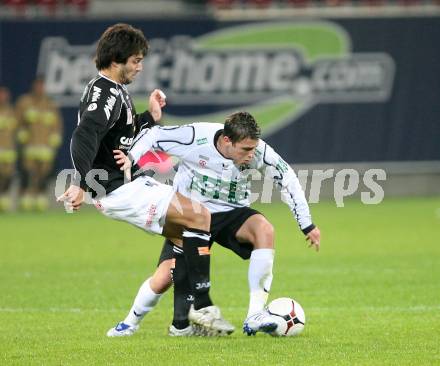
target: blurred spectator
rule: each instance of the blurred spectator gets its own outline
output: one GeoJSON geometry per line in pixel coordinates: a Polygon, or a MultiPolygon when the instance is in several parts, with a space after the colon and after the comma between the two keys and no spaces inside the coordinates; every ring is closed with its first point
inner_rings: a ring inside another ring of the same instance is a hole
{"type": "Polygon", "coordinates": [[[57,151],[62,141],[62,119],[59,110],[55,104],[45,92],[44,79],[38,78],[33,82],[31,91],[18,99],[16,107],[17,116],[19,123],[18,141],[20,142],[22,150],[22,170],[25,175],[21,177],[22,185],[22,190],[20,198],[20,208],[27,210],[35,209],[44,210],[48,207],[48,201],[46,193],[48,178],[52,171],[57,151]]]}
{"type": "Polygon", "coordinates": [[[14,175],[17,156],[15,146],[15,136],[17,128],[17,121],[15,117],[14,109],[10,103],[10,91],[5,87],[0,85],[0,212],[9,211],[11,208],[12,204],[9,191],[12,179],[14,175]]]}

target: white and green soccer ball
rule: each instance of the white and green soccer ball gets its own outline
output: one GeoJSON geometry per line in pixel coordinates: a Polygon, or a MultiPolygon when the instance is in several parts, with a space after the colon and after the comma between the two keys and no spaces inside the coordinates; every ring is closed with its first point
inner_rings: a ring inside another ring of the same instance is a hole
{"type": "Polygon", "coordinates": [[[273,300],[268,306],[268,310],[278,324],[277,329],[270,334],[274,336],[295,336],[301,333],[304,328],[306,320],[304,310],[298,302],[290,298],[284,297],[273,300]]]}

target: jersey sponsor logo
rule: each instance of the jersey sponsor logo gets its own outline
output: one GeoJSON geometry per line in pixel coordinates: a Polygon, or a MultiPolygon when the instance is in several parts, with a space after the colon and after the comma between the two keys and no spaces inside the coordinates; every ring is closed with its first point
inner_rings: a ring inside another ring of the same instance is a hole
{"type": "Polygon", "coordinates": [[[127,146],[131,146],[131,145],[133,141],[133,137],[130,138],[123,136],[120,139],[120,143],[123,145],[127,146]]]}
{"type": "Polygon", "coordinates": [[[238,177],[232,180],[225,180],[220,177],[213,177],[202,174],[194,170],[194,174],[189,189],[192,191],[198,192],[201,196],[229,203],[236,204],[245,200],[250,196],[250,183],[246,177],[238,177]]]}
{"type": "Polygon", "coordinates": [[[96,86],[93,87],[92,98],[92,102],[97,102],[100,98],[102,89],[96,86]]]}
{"type": "Polygon", "coordinates": [[[95,111],[97,108],[97,103],[92,103],[88,106],[87,110],[90,111],[95,111]]]}
{"type": "MultiPolygon", "coordinates": [[[[389,54],[381,52],[358,53],[353,51],[352,39],[346,29],[337,23],[329,21],[313,21],[281,22],[277,21],[227,26],[221,29],[194,37],[179,35],[169,39],[151,39],[151,53],[144,61],[144,68],[150,72],[141,73],[131,87],[131,94],[143,99],[145,94],[155,87],[165,89],[175,105],[194,106],[206,105],[213,113],[210,120],[223,120],[225,113],[235,106],[259,116],[263,114],[269,123],[262,126],[263,135],[268,135],[293,122],[318,103],[379,102],[388,100],[392,90],[395,71],[394,61],[389,54]],[[257,105],[258,115],[254,110],[257,105]]],[[[40,46],[38,73],[45,76],[46,90],[63,106],[76,106],[84,81],[92,78],[96,73],[92,60],[95,52],[95,45],[70,45],[64,37],[46,37],[40,46]]],[[[168,120],[172,123],[199,120],[198,116],[190,116],[186,119],[169,115],[168,120]]]]}
{"type": "Polygon", "coordinates": [[[201,145],[209,143],[208,142],[208,141],[206,137],[202,138],[200,138],[196,140],[197,145],[201,145]]]}
{"type": "Polygon", "coordinates": [[[104,108],[104,111],[105,113],[108,121],[110,118],[110,116],[116,102],[116,97],[112,96],[109,96],[106,101],[106,104],[104,108]]]}

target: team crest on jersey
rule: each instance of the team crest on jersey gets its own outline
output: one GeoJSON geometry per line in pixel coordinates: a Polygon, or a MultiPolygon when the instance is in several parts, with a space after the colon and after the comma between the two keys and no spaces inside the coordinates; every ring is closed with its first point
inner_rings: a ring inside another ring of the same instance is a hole
{"type": "Polygon", "coordinates": [[[200,161],[199,159],[199,165],[204,168],[206,166],[207,162],[207,161],[201,159],[200,161]]]}

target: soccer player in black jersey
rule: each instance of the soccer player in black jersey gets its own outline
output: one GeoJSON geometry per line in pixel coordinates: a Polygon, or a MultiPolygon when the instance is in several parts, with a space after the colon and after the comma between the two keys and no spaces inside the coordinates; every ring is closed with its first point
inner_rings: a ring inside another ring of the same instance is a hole
{"type": "Polygon", "coordinates": [[[202,326],[219,327],[222,331],[230,325],[221,316],[218,308],[212,304],[209,294],[210,283],[209,268],[210,213],[205,207],[174,191],[172,187],[162,184],[147,176],[138,176],[129,183],[117,165],[113,156],[116,150],[128,151],[136,135],[142,130],[153,126],[161,117],[161,109],[166,103],[160,90],[154,90],[149,99],[149,111],[137,114],[126,87],[142,69],[142,61],[148,50],[148,44],[141,30],[132,27],[126,24],[116,24],[105,31],[98,42],[95,62],[99,74],[89,82],[82,96],[78,116],[78,124],[71,139],[71,153],[75,174],[72,184],[58,199],[74,210],[78,210],[83,202],[86,190],[91,193],[95,206],[105,215],[115,219],[128,222],[148,232],[157,233],[169,238],[182,238],[185,261],[193,294],[195,298],[194,305],[196,312],[192,320],[202,326]]]}

